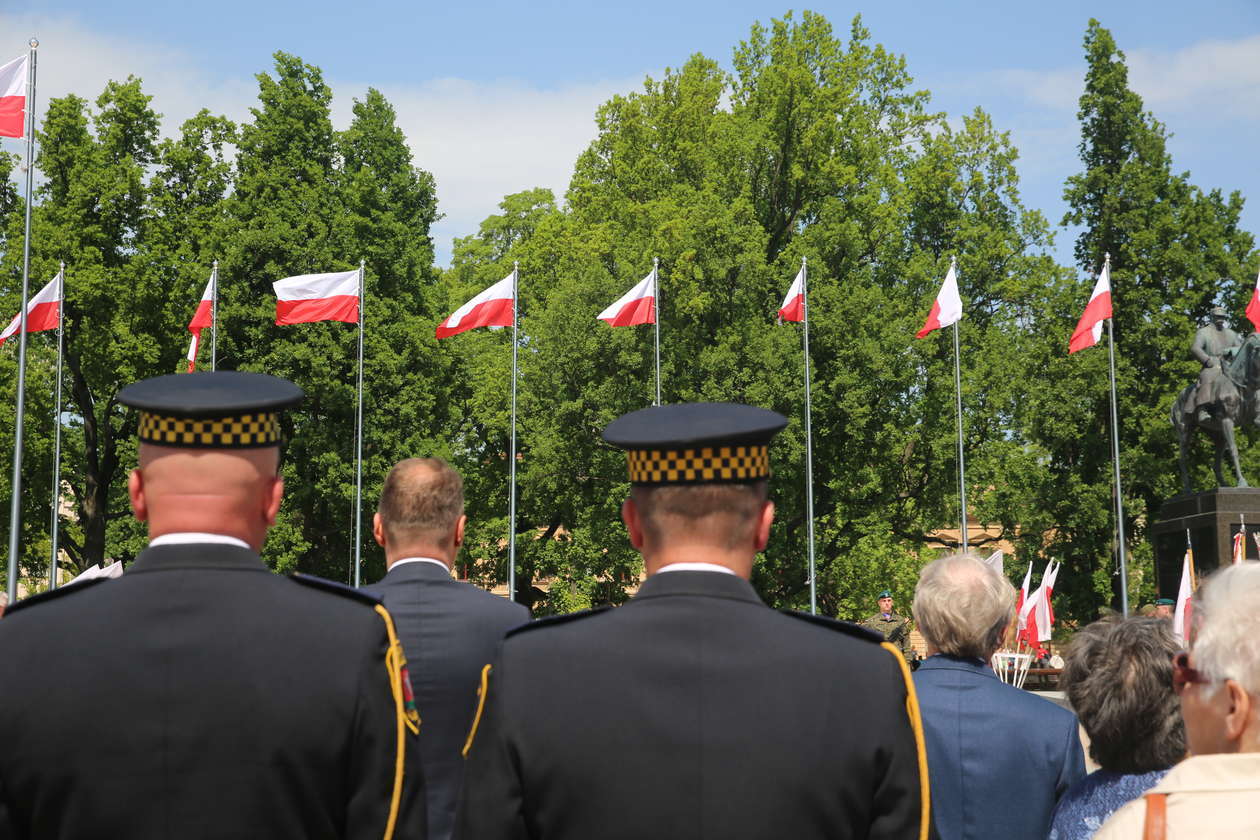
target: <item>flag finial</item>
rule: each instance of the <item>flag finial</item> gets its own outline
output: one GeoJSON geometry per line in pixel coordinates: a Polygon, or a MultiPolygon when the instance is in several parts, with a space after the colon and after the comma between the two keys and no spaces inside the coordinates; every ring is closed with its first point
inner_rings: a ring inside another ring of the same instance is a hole
{"type": "Polygon", "coordinates": [[[37,38],[31,38],[28,42],[30,49],[37,49],[39,46],[39,42],[37,38]]]}

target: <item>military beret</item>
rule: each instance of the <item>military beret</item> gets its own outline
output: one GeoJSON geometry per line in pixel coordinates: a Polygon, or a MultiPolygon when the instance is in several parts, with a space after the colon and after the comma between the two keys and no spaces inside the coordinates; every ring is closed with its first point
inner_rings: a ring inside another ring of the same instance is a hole
{"type": "Polygon", "coordinates": [[[118,393],[118,402],[140,410],[139,439],[144,443],[181,448],[254,448],[276,446],[280,443],[279,411],[299,404],[303,397],[301,389],[287,380],[263,374],[234,371],[217,371],[169,375],[151,378],[127,386],[118,393]]]}
{"type": "Polygon", "coordinates": [[[684,403],[646,408],[622,416],[610,423],[603,433],[604,441],[626,451],[631,483],[638,485],[721,483],[745,483],[767,479],[770,475],[768,448],[771,439],[787,425],[787,419],[778,413],[757,407],[731,403],[684,403]]]}
{"type": "Polygon", "coordinates": [[[1158,598],[1154,603],[1158,606],[1175,606],[1175,601],[1171,599],[1167,598],[1158,598]]]}
{"type": "Polygon", "coordinates": [[[884,590],[879,593],[878,597],[879,599],[888,598],[892,598],[892,593],[888,590],[884,590]]]}

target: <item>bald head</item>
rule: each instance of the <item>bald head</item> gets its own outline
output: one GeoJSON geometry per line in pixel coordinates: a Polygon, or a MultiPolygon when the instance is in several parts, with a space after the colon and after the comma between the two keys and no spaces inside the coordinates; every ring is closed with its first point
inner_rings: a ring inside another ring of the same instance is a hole
{"type": "Polygon", "coordinates": [[[279,451],[274,447],[246,449],[190,449],[141,444],[139,454],[139,466],[129,477],[129,494],[136,519],[148,523],[150,538],[179,532],[203,532],[236,537],[260,550],[268,528],[274,523],[283,493],[283,481],[278,477],[279,451]]]}
{"type": "Polygon", "coordinates": [[[385,549],[388,565],[403,557],[420,556],[438,559],[450,566],[462,541],[465,520],[462,477],[441,458],[412,458],[398,462],[386,477],[374,522],[374,536],[385,549]]]}

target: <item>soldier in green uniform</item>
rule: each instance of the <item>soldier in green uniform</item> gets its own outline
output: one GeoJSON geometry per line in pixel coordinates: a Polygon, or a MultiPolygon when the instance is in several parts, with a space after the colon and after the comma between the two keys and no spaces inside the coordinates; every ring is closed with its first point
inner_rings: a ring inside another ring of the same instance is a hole
{"type": "Polygon", "coordinates": [[[896,613],[893,609],[893,599],[890,590],[885,590],[880,593],[878,600],[879,612],[861,622],[861,626],[880,633],[900,652],[907,662],[913,661],[917,656],[910,642],[910,618],[896,613]]]}

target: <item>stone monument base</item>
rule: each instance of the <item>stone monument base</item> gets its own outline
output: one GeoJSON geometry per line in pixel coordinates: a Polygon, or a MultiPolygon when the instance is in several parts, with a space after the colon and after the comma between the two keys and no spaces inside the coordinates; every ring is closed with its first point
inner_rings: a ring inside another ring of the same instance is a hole
{"type": "Polygon", "coordinates": [[[1176,599],[1179,588],[1188,529],[1194,554],[1196,572],[1200,577],[1232,561],[1232,540],[1245,521],[1247,532],[1245,555],[1250,560],[1260,559],[1260,550],[1251,534],[1260,534],[1260,488],[1221,487],[1214,490],[1177,496],[1165,501],[1160,509],[1159,518],[1151,527],[1150,532],[1154,549],[1159,597],[1176,599]]]}

